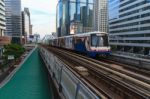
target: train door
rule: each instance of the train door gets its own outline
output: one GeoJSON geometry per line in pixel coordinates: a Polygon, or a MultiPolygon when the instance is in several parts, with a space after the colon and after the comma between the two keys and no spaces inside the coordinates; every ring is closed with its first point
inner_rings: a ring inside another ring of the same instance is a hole
{"type": "Polygon", "coordinates": [[[86,50],[89,51],[90,51],[90,36],[88,36],[85,38],[85,42],[86,50]]]}
{"type": "Polygon", "coordinates": [[[86,53],[85,39],[85,37],[75,37],[75,40],[74,49],[79,52],[86,53]]]}
{"type": "Polygon", "coordinates": [[[62,47],[60,46],[61,44],[61,38],[59,38],[58,41],[58,47],[62,47]]]}
{"type": "Polygon", "coordinates": [[[72,47],[72,37],[67,37],[65,41],[66,46],[65,44],[65,46],[67,49],[71,49],[72,47]]]}
{"type": "Polygon", "coordinates": [[[73,37],[70,37],[69,40],[69,48],[72,49],[73,49],[73,37]]]}
{"type": "Polygon", "coordinates": [[[65,48],[67,48],[67,50],[69,46],[68,37],[66,37],[65,40],[65,48]]]}
{"type": "Polygon", "coordinates": [[[65,48],[65,38],[61,38],[61,47],[64,48],[65,48]]]}

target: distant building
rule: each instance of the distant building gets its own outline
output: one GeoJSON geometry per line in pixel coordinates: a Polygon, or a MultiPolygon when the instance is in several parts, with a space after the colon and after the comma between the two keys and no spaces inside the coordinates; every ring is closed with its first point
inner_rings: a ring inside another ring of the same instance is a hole
{"type": "Polygon", "coordinates": [[[32,40],[36,43],[39,43],[40,41],[40,36],[41,35],[37,34],[32,35],[34,36],[34,40],[32,40]]]}
{"type": "Polygon", "coordinates": [[[50,35],[45,35],[42,40],[42,43],[47,44],[49,44],[49,40],[55,39],[56,38],[55,35],[56,33],[53,34],[53,33],[50,35]]]}
{"type": "Polygon", "coordinates": [[[33,43],[35,38],[35,36],[34,35],[30,35],[28,39],[28,43],[33,43]]]}
{"type": "Polygon", "coordinates": [[[150,55],[150,0],[109,0],[109,27],[110,39],[110,43],[112,47],[113,50],[121,52],[137,54],[144,55],[150,55]]]}
{"type": "Polygon", "coordinates": [[[24,8],[24,11],[22,11],[22,39],[24,43],[27,43],[29,40],[30,35],[32,35],[32,28],[30,16],[30,12],[28,8],[24,8]]]}
{"type": "Polygon", "coordinates": [[[94,22],[93,26],[93,30],[95,31],[99,31],[106,32],[107,34],[108,30],[108,0],[94,0],[94,15],[93,22],[94,20],[93,24],[94,22]]]}
{"type": "Polygon", "coordinates": [[[57,32],[59,37],[62,36],[64,36],[77,33],[82,33],[92,31],[93,25],[93,0],[58,0],[57,9],[57,32]]]}
{"type": "Polygon", "coordinates": [[[4,0],[5,4],[6,14],[6,28],[5,35],[8,36],[12,37],[12,43],[19,43],[20,45],[21,41],[22,33],[22,28],[21,13],[21,0],[4,0]]]}
{"type": "Polygon", "coordinates": [[[58,38],[58,36],[56,32],[52,32],[52,36],[56,38],[57,36],[58,38]]]}
{"type": "Polygon", "coordinates": [[[33,29],[32,31],[33,27],[33,24],[32,26],[30,21],[30,29],[29,34],[32,35],[33,33],[33,29]]]}

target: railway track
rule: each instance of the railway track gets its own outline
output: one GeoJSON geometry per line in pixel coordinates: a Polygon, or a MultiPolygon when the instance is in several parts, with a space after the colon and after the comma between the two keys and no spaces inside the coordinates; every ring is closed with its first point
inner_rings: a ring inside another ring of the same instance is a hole
{"type": "Polygon", "coordinates": [[[68,53],[71,53],[69,54],[75,55],[80,57],[91,61],[98,64],[102,65],[111,69],[122,73],[126,75],[130,76],[134,78],[145,82],[149,84],[150,84],[150,77],[149,79],[150,75],[150,72],[148,71],[142,71],[144,70],[140,71],[142,70],[136,68],[132,68],[132,67],[121,63],[117,63],[117,62],[106,59],[104,60],[105,59],[98,60],[87,57],[82,55],[71,52],[63,49],[61,49],[68,53]]]}
{"type": "Polygon", "coordinates": [[[102,63],[96,60],[79,55],[74,53],[68,52],[55,48],[44,46],[45,47],[50,51],[57,55],[58,57],[74,69],[78,66],[82,66],[88,69],[88,71],[90,75],[90,77],[85,76],[81,75],[81,76],[93,86],[108,97],[109,98],[110,98],[118,97],[118,99],[122,99],[120,97],[125,98],[126,97],[141,99],[143,98],[148,99],[150,98],[150,82],[148,78],[146,77],[137,75],[133,73],[121,70],[108,66],[108,64],[102,63]],[[105,84],[114,90],[117,90],[113,92],[111,92],[112,94],[108,93],[109,88],[105,88],[100,87],[101,83],[103,85],[105,84]],[[116,96],[112,95],[114,92],[116,96]],[[93,79],[93,81],[90,80],[93,79]],[[120,94],[120,95],[116,95],[118,94],[120,94]],[[103,90],[105,89],[105,91],[103,90]]]}
{"type": "MultiPolygon", "coordinates": [[[[129,70],[124,68],[129,68],[129,65],[128,67],[122,64],[118,63],[113,63],[115,62],[112,63],[111,61],[111,64],[109,60],[106,61],[105,59],[105,62],[104,62],[97,60],[93,59],[80,55],[78,55],[78,56],[91,61],[98,64],[102,65],[111,69],[122,73],[126,75],[134,78],[145,82],[149,84],[150,84],[150,77],[149,79],[150,75],[149,73],[143,74],[143,71],[142,74],[140,70],[139,72],[137,69],[137,72],[134,68],[134,70],[129,70]]],[[[70,53],[73,54],[75,53],[70,53]]]]}
{"type": "Polygon", "coordinates": [[[122,63],[118,63],[117,61],[111,59],[111,57],[107,57],[109,58],[102,58],[104,59],[100,58],[98,59],[99,61],[112,65],[117,65],[122,67],[122,68],[132,72],[134,72],[141,75],[148,77],[150,77],[150,71],[149,70],[141,69],[141,68],[130,65],[122,63]]]}

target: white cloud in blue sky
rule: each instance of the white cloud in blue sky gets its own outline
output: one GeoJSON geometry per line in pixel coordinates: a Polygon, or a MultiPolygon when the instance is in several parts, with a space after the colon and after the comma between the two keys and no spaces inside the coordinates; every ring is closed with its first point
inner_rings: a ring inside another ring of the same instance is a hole
{"type": "Polygon", "coordinates": [[[56,5],[58,0],[21,0],[22,2],[22,10],[24,7],[28,7],[30,11],[31,15],[31,21],[33,25],[33,33],[39,33],[42,37],[47,34],[51,34],[49,33],[57,31],[55,30],[56,24],[56,5]]]}

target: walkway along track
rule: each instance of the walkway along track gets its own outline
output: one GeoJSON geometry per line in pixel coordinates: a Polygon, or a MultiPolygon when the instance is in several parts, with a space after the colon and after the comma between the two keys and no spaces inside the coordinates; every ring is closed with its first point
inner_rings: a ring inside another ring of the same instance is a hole
{"type": "MultiPolygon", "coordinates": [[[[94,87],[98,86],[96,87],[100,90],[104,90],[98,87],[100,87],[100,84],[97,84],[101,81],[103,81],[109,85],[110,86],[106,86],[109,87],[108,89],[113,89],[112,93],[115,93],[117,97],[118,93],[122,98],[138,98],[140,99],[145,98],[149,99],[150,95],[150,88],[149,79],[142,77],[136,77],[139,75],[134,75],[128,74],[125,72],[118,70],[114,68],[111,68],[105,64],[101,64],[98,62],[90,58],[69,52],[66,52],[62,50],[50,47],[47,47],[48,50],[54,53],[73,68],[76,66],[82,66],[88,69],[89,72],[91,77],[93,77],[93,80],[92,79],[92,78],[88,80],[87,77],[82,77],[89,81],[94,87]],[[94,85],[95,81],[93,81],[96,78],[97,83],[95,84],[94,85]],[[141,80],[142,78],[142,82],[141,80]],[[95,78],[94,77],[95,75],[95,78]]],[[[112,97],[116,97],[115,96],[111,96],[111,93],[108,93],[108,90],[106,91],[105,89],[105,93],[110,96],[112,97]]]]}
{"type": "Polygon", "coordinates": [[[44,68],[44,64],[41,60],[41,57],[39,56],[38,49],[36,48],[30,52],[17,68],[12,72],[10,76],[9,75],[1,86],[0,91],[0,99],[52,99],[53,93],[52,94],[52,89],[50,89],[49,83],[47,77],[48,79],[47,71],[45,67],[44,68]]]}

